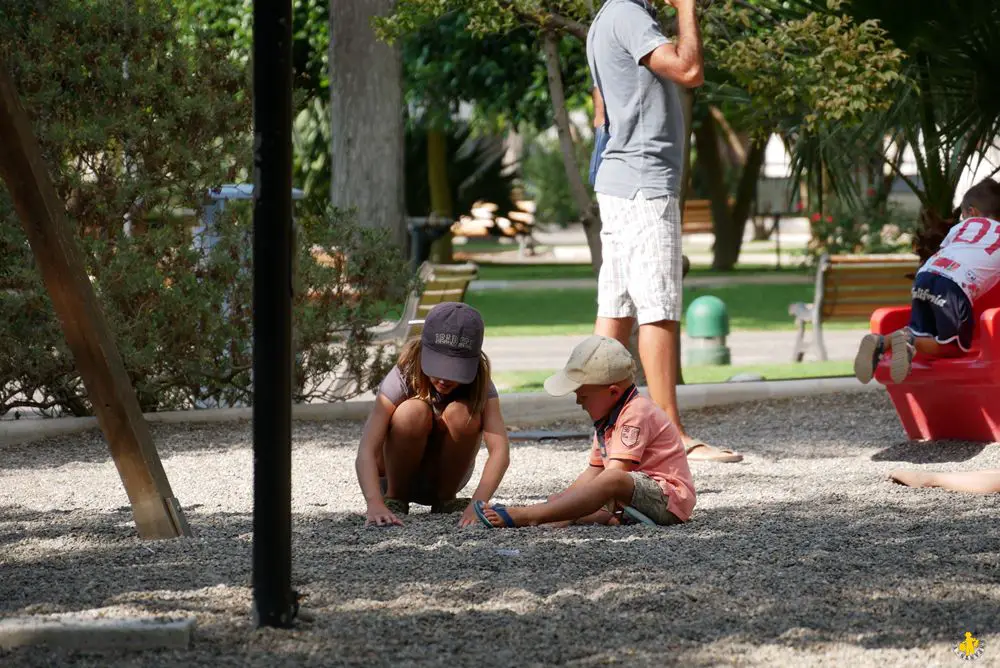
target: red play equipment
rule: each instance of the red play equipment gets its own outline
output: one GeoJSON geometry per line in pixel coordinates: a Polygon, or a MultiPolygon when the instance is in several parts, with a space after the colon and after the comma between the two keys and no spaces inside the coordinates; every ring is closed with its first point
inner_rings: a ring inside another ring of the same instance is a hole
{"type": "MultiPolygon", "coordinates": [[[[915,440],[946,439],[989,442],[1000,441],[1000,284],[976,300],[974,310],[978,322],[970,352],[961,357],[944,359],[930,358],[919,355],[914,358],[910,374],[902,384],[891,382],[888,360],[883,359],[876,370],[875,379],[886,386],[908,437],[915,440]]],[[[910,307],[891,307],[877,309],[871,316],[871,332],[888,334],[909,324],[910,307]]]]}

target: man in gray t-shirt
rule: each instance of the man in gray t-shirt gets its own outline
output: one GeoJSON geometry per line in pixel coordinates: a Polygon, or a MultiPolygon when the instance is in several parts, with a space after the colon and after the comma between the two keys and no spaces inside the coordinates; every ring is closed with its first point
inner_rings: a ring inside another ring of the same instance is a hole
{"type": "Polygon", "coordinates": [[[588,34],[587,55],[592,77],[599,91],[610,137],[598,162],[595,185],[602,223],[603,262],[599,278],[597,334],[613,337],[627,345],[635,322],[639,324],[639,350],[652,400],[664,409],[680,431],[690,458],[738,462],[743,456],[708,445],[688,435],[681,424],[676,399],[676,355],[682,306],[681,291],[682,265],[679,199],[683,178],[684,122],[681,85],[690,89],[703,83],[703,59],[693,0],[607,0],[595,17],[588,34]],[[665,38],[655,17],[657,4],[676,7],[679,33],[675,43],[665,38]]]}
{"type": "Polygon", "coordinates": [[[681,92],[673,80],[661,78],[644,64],[660,46],[670,47],[654,16],[640,0],[608,0],[594,19],[587,41],[587,55],[593,78],[602,96],[612,131],[602,159],[595,186],[597,192],[631,200],[640,192],[648,199],[679,195],[683,165],[684,125],[681,92]]]}

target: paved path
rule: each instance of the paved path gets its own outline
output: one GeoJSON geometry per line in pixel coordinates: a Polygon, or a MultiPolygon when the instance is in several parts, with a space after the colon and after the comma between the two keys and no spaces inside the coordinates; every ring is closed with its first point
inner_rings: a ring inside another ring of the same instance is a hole
{"type": "MultiPolygon", "coordinates": [[[[734,285],[812,284],[815,280],[808,275],[794,274],[779,274],[748,275],[735,274],[726,276],[697,276],[685,278],[684,287],[716,287],[734,285]]],[[[470,285],[469,290],[475,292],[503,289],[514,290],[596,288],[596,279],[579,278],[577,279],[536,279],[514,280],[475,280],[470,285]]]]}
{"type": "MultiPolygon", "coordinates": [[[[574,346],[584,339],[586,335],[561,335],[555,336],[511,337],[487,337],[484,343],[484,349],[489,356],[495,371],[546,370],[560,368],[574,346]]],[[[733,365],[791,363],[791,353],[795,337],[795,331],[737,331],[728,337],[727,344],[730,348],[733,365]]],[[[859,340],[868,330],[857,329],[853,330],[828,330],[824,332],[824,339],[830,360],[850,360],[854,358],[859,340]]],[[[807,354],[806,361],[817,360],[814,354],[807,354]]],[[[685,336],[682,346],[694,345],[685,336]]]]}

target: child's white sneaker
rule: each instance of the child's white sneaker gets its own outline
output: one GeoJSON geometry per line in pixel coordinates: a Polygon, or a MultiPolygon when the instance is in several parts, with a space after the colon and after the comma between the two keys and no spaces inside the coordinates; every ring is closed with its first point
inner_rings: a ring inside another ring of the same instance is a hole
{"type": "Polygon", "coordinates": [[[902,383],[910,372],[912,360],[915,350],[906,331],[904,330],[897,330],[891,334],[890,341],[892,349],[892,353],[890,365],[890,375],[894,383],[902,383]]]}
{"type": "Polygon", "coordinates": [[[857,354],[854,361],[854,372],[857,379],[862,383],[867,384],[872,380],[876,368],[885,348],[885,341],[883,336],[878,334],[867,334],[861,340],[857,354]]]}

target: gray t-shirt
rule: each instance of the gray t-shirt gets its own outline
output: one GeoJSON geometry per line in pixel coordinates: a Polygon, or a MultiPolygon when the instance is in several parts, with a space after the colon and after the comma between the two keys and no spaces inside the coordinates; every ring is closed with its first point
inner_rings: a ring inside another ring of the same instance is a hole
{"type": "MultiPolygon", "coordinates": [[[[379,392],[387,397],[397,407],[405,400],[413,397],[414,393],[409,387],[398,365],[393,367],[380,384],[379,392]]],[[[441,396],[433,387],[431,396],[433,409],[439,413],[452,401],[468,398],[472,387],[468,385],[461,385],[446,396],[441,396]]],[[[498,393],[494,383],[490,381],[487,394],[487,398],[498,398],[498,393]]]]}
{"type": "Polygon", "coordinates": [[[639,63],[642,58],[669,40],[662,33],[656,21],[638,0],[608,0],[595,17],[588,34],[587,55],[592,77],[601,90],[609,123],[610,136],[596,179],[595,190],[599,193],[631,199],[640,191],[646,199],[679,194],[683,165],[684,127],[681,92],[674,82],[659,77],[639,63]]]}

